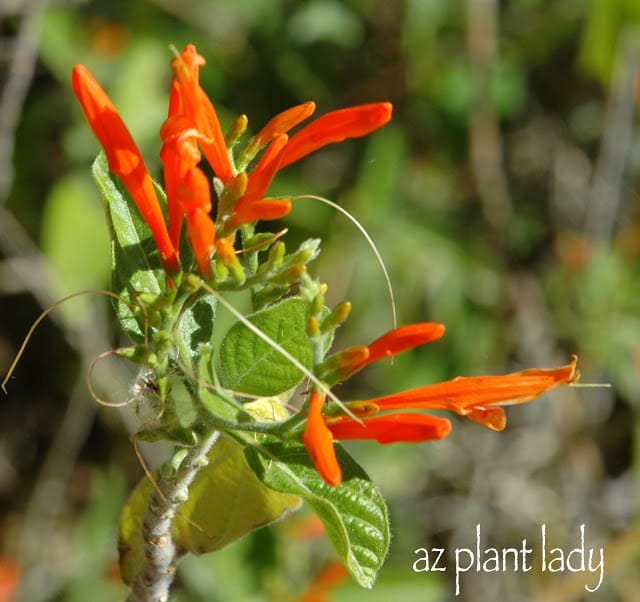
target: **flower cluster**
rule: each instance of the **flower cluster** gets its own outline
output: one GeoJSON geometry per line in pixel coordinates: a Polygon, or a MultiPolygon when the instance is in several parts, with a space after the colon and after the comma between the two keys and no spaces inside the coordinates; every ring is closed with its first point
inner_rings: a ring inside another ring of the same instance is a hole
{"type": "MultiPolygon", "coordinates": [[[[418,442],[441,439],[447,436],[452,428],[447,418],[415,412],[398,412],[398,410],[450,410],[496,431],[502,431],[506,425],[506,417],[502,406],[527,402],[558,386],[575,383],[579,376],[576,366],[577,360],[575,355],[567,365],[554,369],[531,369],[500,376],[459,377],[455,379],[366,400],[349,402],[345,406],[351,415],[324,415],[326,393],[316,390],[311,393],[309,405],[309,417],[303,437],[303,441],[318,470],[328,484],[337,486],[342,479],[333,444],[333,440],[354,440],[371,439],[383,444],[398,442],[418,442]]],[[[365,347],[348,350],[336,356],[341,359],[343,372],[347,376],[368,364],[438,339],[444,334],[445,326],[435,323],[417,323],[392,330],[365,347]]]]}
{"type": "MultiPolygon", "coordinates": [[[[162,265],[169,276],[192,268],[182,264],[179,253],[181,233],[184,227],[198,272],[203,279],[212,279],[212,260],[219,260],[241,283],[242,275],[234,243],[238,229],[261,220],[283,218],[291,209],[292,198],[270,198],[266,195],[277,171],[326,145],[369,134],[388,123],[393,109],[389,103],[371,103],[330,112],[289,135],[290,131],[312,115],[316,105],[308,101],[274,116],[236,156],[234,146],[247,128],[247,118],[241,115],[224,136],[213,105],[199,84],[199,70],[205,61],[190,44],[172,60],[173,79],[171,85],[168,115],[160,130],[167,222],[154,185],[137,146],[110,99],[85,67],[75,66],[72,76],[72,86],[90,125],[103,148],[111,171],[121,179],[152,233],[162,265]],[[201,167],[203,156],[215,176],[211,183],[201,167]]],[[[323,293],[316,293],[310,307],[307,335],[316,342],[315,383],[304,408],[306,423],[296,431],[322,477],[329,485],[338,485],[343,478],[335,452],[333,440],[370,439],[383,443],[436,440],[447,436],[451,428],[450,420],[414,410],[450,410],[494,430],[502,430],[507,422],[502,406],[528,401],[558,386],[577,381],[576,357],[569,364],[552,370],[532,369],[501,376],[462,377],[381,397],[339,404],[326,402],[328,387],[347,378],[373,362],[439,339],[444,334],[445,326],[435,323],[418,323],[394,329],[367,346],[353,347],[325,358],[326,342],[351,308],[347,303],[337,306],[324,323],[330,325],[322,340],[323,293]]],[[[275,244],[270,255],[273,260],[280,252],[275,244]]],[[[319,282],[314,290],[322,291],[319,282]]]]}
{"type": "Polygon", "coordinates": [[[266,198],[267,191],[277,171],[328,144],[366,135],[386,124],[391,119],[391,103],[372,103],[330,112],[307,125],[291,136],[287,133],[312,115],[315,109],[314,102],[306,102],[283,112],[271,119],[252,139],[235,160],[230,148],[246,129],[247,119],[243,115],[238,119],[225,139],[213,105],[199,83],[199,68],[206,63],[191,43],[172,61],[173,77],[167,118],[160,131],[163,144],[160,155],[163,164],[168,220],[168,228],[153,183],[140,152],[114,105],[98,83],[84,66],[78,64],[72,71],[72,86],[89,123],[105,152],[111,171],[121,179],[151,231],[165,269],[170,275],[180,269],[179,242],[184,220],[190,245],[200,274],[206,278],[211,277],[211,258],[214,253],[232,268],[236,260],[233,248],[234,234],[240,226],[260,220],[273,220],[284,216],[291,210],[291,200],[287,198],[266,198]],[[200,166],[202,153],[215,175],[212,191],[208,180],[200,166]],[[267,149],[248,175],[247,167],[266,145],[267,149]],[[218,201],[215,220],[211,217],[213,197],[218,201]]]}

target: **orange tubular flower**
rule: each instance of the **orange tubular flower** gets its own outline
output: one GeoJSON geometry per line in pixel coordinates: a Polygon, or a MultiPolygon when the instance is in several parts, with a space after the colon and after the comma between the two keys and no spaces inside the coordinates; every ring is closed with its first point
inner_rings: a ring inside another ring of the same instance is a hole
{"type": "Polygon", "coordinates": [[[366,400],[376,405],[382,410],[407,409],[441,409],[453,411],[460,415],[468,417],[494,430],[501,430],[505,427],[504,412],[500,406],[523,403],[531,400],[559,386],[576,383],[580,375],[576,368],[577,357],[573,356],[571,362],[564,366],[554,369],[531,369],[500,376],[459,377],[452,380],[416,388],[399,393],[366,400]]]}
{"type": "Polygon", "coordinates": [[[165,186],[168,207],[170,234],[174,245],[179,245],[182,217],[186,218],[188,238],[200,273],[207,277],[211,277],[211,266],[210,259],[215,240],[215,225],[209,215],[212,207],[209,183],[207,177],[197,165],[202,158],[197,143],[201,135],[193,126],[189,118],[182,113],[184,105],[179,86],[174,83],[171,90],[168,117],[161,129],[160,136],[164,143],[160,155],[163,162],[165,186]]]}
{"type": "Polygon", "coordinates": [[[234,177],[234,172],[229,157],[221,127],[214,108],[208,97],[199,85],[199,68],[207,62],[199,55],[193,44],[188,44],[180,54],[171,63],[174,74],[174,83],[178,88],[184,107],[184,113],[192,118],[195,126],[202,136],[199,141],[200,146],[216,176],[225,184],[229,183],[234,177]]]}
{"type": "Polygon", "coordinates": [[[328,358],[325,362],[323,367],[326,372],[322,375],[329,382],[334,383],[345,379],[369,364],[384,358],[393,356],[403,351],[435,341],[442,337],[445,331],[445,326],[438,323],[425,322],[401,326],[386,333],[367,346],[357,346],[346,349],[328,358]]]}
{"type": "Polygon", "coordinates": [[[397,442],[420,442],[441,439],[448,435],[451,429],[451,422],[447,419],[425,414],[411,413],[397,413],[363,418],[360,424],[347,416],[341,416],[327,422],[327,427],[335,439],[342,440],[375,440],[379,443],[386,444],[397,442]]]}
{"type": "Polygon", "coordinates": [[[72,71],[72,87],[90,125],[104,150],[111,171],[121,179],[150,229],[160,254],[161,261],[167,272],[174,273],[179,269],[179,265],[177,248],[170,239],[154,186],[139,150],[112,102],[105,92],[85,67],[77,64],[72,71]]]}
{"type": "Polygon", "coordinates": [[[257,151],[272,140],[281,135],[286,133],[300,123],[312,115],[315,110],[315,102],[306,102],[286,110],[273,117],[251,141],[248,146],[246,153],[249,157],[253,157],[257,151]]]}
{"type": "Polygon", "coordinates": [[[360,105],[331,112],[315,120],[291,137],[287,137],[286,132],[310,115],[316,107],[310,102],[290,109],[273,118],[249,144],[245,155],[252,156],[262,146],[272,140],[271,144],[249,177],[249,182],[244,196],[238,200],[228,226],[233,227],[259,219],[267,220],[282,217],[289,212],[292,203],[286,199],[262,199],[278,170],[329,144],[343,141],[348,138],[360,137],[369,134],[387,124],[392,116],[392,105],[388,102],[360,105]]]}
{"type": "MultiPolygon", "coordinates": [[[[325,397],[313,393],[310,402],[308,420],[303,436],[303,441],[318,471],[329,485],[340,484],[341,475],[333,446],[333,440],[368,439],[384,444],[396,442],[419,442],[445,438],[452,428],[448,419],[417,413],[377,413],[395,410],[414,409],[451,410],[498,432],[506,427],[506,416],[502,406],[527,402],[559,386],[573,384],[579,379],[575,355],[567,365],[554,369],[531,369],[500,376],[459,377],[449,381],[421,387],[390,395],[347,403],[347,408],[359,418],[343,415],[335,417],[322,415],[325,397]]],[[[375,360],[433,340],[444,332],[443,325],[424,323],[396,329],[377,339],[368,349],[375,360]]],[[[360,367],[369,362],[368,358],[356,365],[360,367]]]]}
{"type": "Polygon", "coordinates": [[[423,323],[417,323],[399,327],[386,333],[367,346],[368,352],[367,357],[351,366],[347,375],[351,375],[365,366],[386,357],[390,357],[402,352],[440,339],[444,334],[446,328],[443,324],[427,322],[423,323]]]}
{"type": "Polygon", "coordinates": [[[241,225],[261,220],[268,221],[278,219],[287,215],[291,209],[291,200],[278,198],[276,199],[263,199],[262,201],[243,206],[240,211],[234,213],[229,224],[230,228],[236,228],[241,225]]]}
{"type": "Polygon", "coordinates": [[[348,138],[362,137],[369,134],[385,125],[390,121],[392,114],[392,104],[387,102],[371,103],[333,111],[315,120],[291,137],[288,144],[281,164],[282,168],[327,145],[333,143],[341,142],[348,138]]]}
{"type": "Polygon", "coordinates": [[[342,472],[337,460],[333,443],[333,437],[322,415],[322,409],[326,398],[326,394],[320,394],[314,390],[311,394],[309,405],[308,420],[302,437],[302,441],[306,448],[316,468],[327,484],[335,486],[342,482],[342,472]]]}
{"type": "Polygon", "coordinates": [[[258,219],[270,219],[265,217],[273,214],[272,210],[275,206],[276,219],[289,213],[291,205],[290,201],[283,199],[264,200],[265,195],[280,165],[283,153],[286,149],[288,138],[287,134],[281,134],[273,140],[248,178],[247,186],[244,194],[239,198],[234,207],[234,215],[231,222],[235,225],[249,223],[258,219]],[[265,203],[267,207],[260,207],[265,203]]]}
{"type": "Polygon", "coordinates": [[[333,443],[334,439],[343,440],[375,440],[382,444],[398,442],[419,442],[442,439],[451,431],[451,424],[448,419],[417,413],[406,413],[390,414],[363,418],[358,422],[347,416],[326,419],[321,415],[326,395],[313,392],[310,400],[307,424],[303,434],[302,440],[316,468],[327,484],[334,486],[340,484],[342,477],[341,470],[337,460],[333,443]]]}

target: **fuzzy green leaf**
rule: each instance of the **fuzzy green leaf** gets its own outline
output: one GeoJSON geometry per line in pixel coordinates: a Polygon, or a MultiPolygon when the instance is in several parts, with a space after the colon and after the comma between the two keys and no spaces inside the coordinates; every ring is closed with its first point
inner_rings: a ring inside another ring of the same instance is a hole
{"type": "MultiPolygon", "coordinates": [[[[220,356],[221,374],[224,386],[239,392],[263,396],[274,396],[293,388],[304,378],[304,373],[296,367],[277,350],[242,323],[239,322],[232,326],[222,341],[220,356]]],[[[308,369],[312,366],[313,353],[311,344],[306,333],[307,305],[302,299],[292,298],[246,317],[250,322],[282,347],[308,369]]]]}
{"type": "Polygon", "coordinates": [[[93,164],[93,177],[104,200],[111,237],[112,257],[112,287],[123,299],[116,304],[118,317],[125,332],[134,340],[139,341],[143,340],[143,316],[136,318],[127,302],[133,304],[135,293],[148,293],[156,296],[166,291],[166,284],[158,253],[148,227],[141,217],[134,203],[126,191],[111,173],[104,153],[100,153],[93,164]]]}
{"type": "Polygon", "coordinates": [[[176,334],[176,338],[181,358],[191,369],[195,373],[201,354],[201,345],[210,343],[213,335],[213,327],[217,301],[212,295],[207,295],[196,300],[191,306],[186,309],[181,317],[176,334]]]}
{"type": "Polygon", "coordinates": [[[327,535],[339,556],[352,575],[361,586],[371,588],[387,553],[390,540],[387,510],[381,494],[363,470],[343,448],[336,446],[336,451],[343,473],[343,481],[337,488],[327,485],[315,469],[304,447],[297,443],[275,443],[262,446],[260,452],[253,448],[247,448],[245,453],[251,466],[265,485],[279,492],[300,495],[313,509],[324,524],[327,535]]]}
{"type": "Polygon", "coordinates": [[[240,404],[231,397],[224,396],[217,393],[215,389],[215,385],[218,381],[213,369],[213,347],[209,344],[203,344],[199,346],[199,357],[197,362],[198,370],[198,379],[196,384],[197,390],[197,396],[200,402],[211,414],[218,418],[235,422],[238,418],[241,408],[240,404]]]}

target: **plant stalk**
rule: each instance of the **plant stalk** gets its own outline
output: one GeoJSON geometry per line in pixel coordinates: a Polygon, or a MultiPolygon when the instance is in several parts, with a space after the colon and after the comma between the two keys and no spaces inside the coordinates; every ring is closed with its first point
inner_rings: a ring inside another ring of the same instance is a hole
{"type": "Polygon", "coordinates": [[[159,474],[143,521],[144,556],[146,563],[134,581],[127,602],[167,602],[169,598],[169,591],[175,575],[177,562],[179,558],[172,536],[172,529],[176,514],[181,504],[188,499],[189,488],[200,469],[208,463],[208,453],[220,437],[220,431],[213,430],[205,434],[195,446],[187,449],[179,448],[166,466],[174,466],[179,463],[178,467],[169,471],[169,477],[159,474]]]}

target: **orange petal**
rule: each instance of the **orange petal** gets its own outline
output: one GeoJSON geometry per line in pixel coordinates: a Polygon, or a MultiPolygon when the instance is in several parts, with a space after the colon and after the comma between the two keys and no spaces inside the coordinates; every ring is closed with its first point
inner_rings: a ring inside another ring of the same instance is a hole
{"type": "Polygon", "coordinates": [[[72,70],[72,88],[81,105],[89,124],[104,150],[111,171],[121,179],[150,229],[157,246],[163,266],[170,272],[178,271],[178,254],[170,238],[164,221],[164,217],[151,179],[139,150],[112,102],[102,88],[85,67],[77,64],[72,70]]]}
{"type": "Polygon", "coordinates": [[[506,415],[502,407],[492,407],[490,408],[475,408],[464,415],[471,420],[480,424],[494,431],[502,431],[506,426],[506,415]]]}
{"type": "Polygon", "coordinates": [[[175,248],[179,248],[180,238],[184,214],[181,206],[179,202],[179,187],[183,174],[181,168],[183,164],[178,154],[172,149],[165,145],[161,150],[160,156],[163,164],[163,171],[165,192],[167,199],[167,206],[170,238],[175,248]]]}
{"type": "Polygon", "coordinates": [[[371,417],[362,419],[362,423],[356,422],[348,416],[341,416],[334,421],[330,421],[327,425],[334,438],[338,440],[371,439],[383,444],[398,442],[419,442],[423,441],[441,439],[448,435],[451,429],[451,422],[447,419],[425,414],[411,413],[399,413],[371,417]]]}
{"type": "Polygon", "coordinates": [[[367,358],[360,362],[353,365],[349,373],[351,374],[371,363],[386,357],[390,357],[406,350],[410,349],[435,341],[442,337],[445,331],[445,325],[437,323],[415,323],[394,329],[386,333],[368,345],[369,354],[367,358]]]}
{"type": "Polygon", "coordinates": [[[225,231],[232,230],[243,224],[250,223],[257,221],[266,221],[278,219],[283,217],[289,213],[291,209],[291,201],[287,199],[264,199],[242,208],[231,217],[228,224],[225,224],[225,231]]]}
{"type": "Polygon", "coordinates": [[[206,63],[198,53],[194,45],[188,44],[179,56],[172,61],[172,68],[174,72],[174,82],[178,87],[184,112],[186,116],[192,119],[198,130],[203,136],[199,141],[200,146],[216,176],[225,184],[233,179],[233,170],[228,154],[223,134],[213,105],[199,84],[199,68],[206,63]]]}
{"type": "Polygon", "coordinates": [[[233,236],[229,236],[231,237],[219,238],[216,242],[216,253],[225,266],[232,262],[237,261],[235,249],[233,245],[233,236]]]}
{"type": "Polygon", "coordinates": [[[445,331],[445,325],[437,323],[416,323],[399,327],[383,335],[374,341],[368,346],[370,354],[368,360],[373,361],[399,353],[408,349],[414,348],[437,340],[442,337],[445,331]]]}
{"type": "Polygon", "coordinates": [[[273,140],[250,175],[248,181],[245,193],[237,202],[235,207],[239,212],[243,208],[253,203],[261,201],[264,197],[280,165],[288,141],[288,137],[285,133],[273,140]]]}
{"type": "Polygon", "coordinates": [[[251,150],[256,152],[263,146],[280,135],[286,133],[291,129],[312,115],[315,110],[315,102],[306,102],[288,109],[280,113],[271,119],[254,138],[250,143],[251,150]]]}
{"type": "Polygon", "coordinates": [[[192,250],[200,273],[208,279],[211,275],[211,262],[210,258],[214,248],[215,232],[215,226],[208,213],[197,208],[196,210],[185,214],[187,226],[187,233],[192,250]]]}
{"type": "Polygon", "coordinates": [[[164,169],[165,188],[169,210],[170,234],[174,244],[178,244],[179,240],[183,216],[187,218],[187,235],[200,273],[207,277],[211,275],[210,257],[214,247],[215,235],[215,227],[209,215],[211,208],[211,200],[209,180],[199,168],[194,166],[197,162],[199,155],[192,138],[187,137],[183,138],[177,137],[164,144],[161,153],[164,169]]]}
{"type": "MultiPolygon", "coordinates": [[[[479,409],[484,410],[497,406],[528,402],[558,386],[575,383],[580,375],[576,368],[577,359],[575,355],[569,364],[555,369],[531,369],[500,376],[459,377],[452,380],[369,400],[379,405],[382,410],[402,408],[445,409],[451,410],[463,415],[467,415],[479,409]]],[[[476,418],[481,416],[477,413],[473,413],[476,418]]]]}
{"type": "Polygon", "coordinates": [[[197,210],[209,215],[211,208],[211,198],[210,193],[209,180],[201,169],[196,167],[186,169],[182,175],[178,189],[178,199],[184,213],[187,214],[197,210]]]}
{"type": "MultiPolygon", "coordinates": [[[[168,117],[160,132],[160,136],[164,143],[160,153],[160,157],[163,164],[163,172],[167,205],[170,238],[175,248],[179,249],[182,224],[184,215],[178,199],[178,188],[181,177],[183,163],[174,144],[168,144],[163,134],[167,134],[167,124],[170,123],[171,128],[175,127],[177,120],[182,113],[182,103],[177,85],[175,83],[171,86],[168,117]]],[[[174,136],[168,136],[173,140],[174,136]]]]}
{"type": "Polygon", "coordinates": [[[310,398],[308,420],[303,435],[302,440],[316,468],[327,484],[334,486],[339,485],[342,480],[342,473],[335,454],[332,434],[325,423],[322,414],[322,409],[326,396],[313,391],[310,398]]]}
{"type": "Polygon", "coordinates": [[[368,134],[383,126],[390,121],[392,113],[392,103],[385,102],[360,105],[331,112],[315,120],[291,137],[282,161],[281,168],[290,164],[328,144],[340,142],[348,138],[360,137],[368,134]]]}

